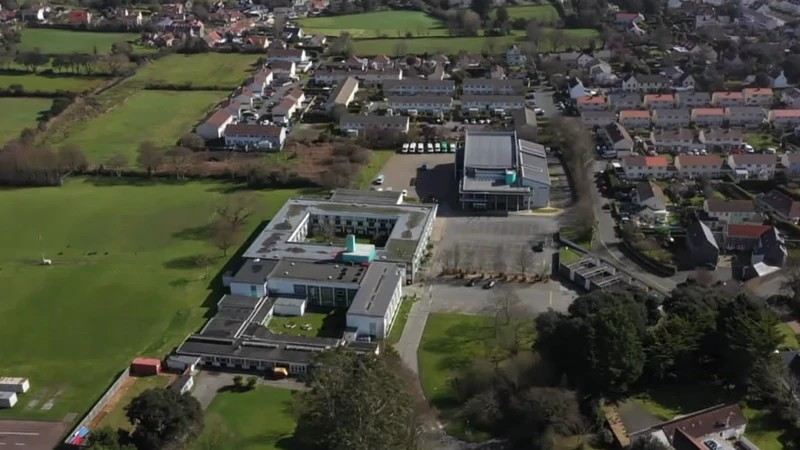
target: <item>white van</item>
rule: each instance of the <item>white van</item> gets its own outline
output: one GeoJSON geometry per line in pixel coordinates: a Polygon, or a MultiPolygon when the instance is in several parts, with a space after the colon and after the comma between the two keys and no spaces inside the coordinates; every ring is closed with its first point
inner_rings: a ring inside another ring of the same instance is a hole
{"type": "Polygon", "coordinates": [[[384,181],[385,178],[383,174],[381,174],[377,176],[373,182],[374,184],[378,185],[382,185],[384,181]]]}

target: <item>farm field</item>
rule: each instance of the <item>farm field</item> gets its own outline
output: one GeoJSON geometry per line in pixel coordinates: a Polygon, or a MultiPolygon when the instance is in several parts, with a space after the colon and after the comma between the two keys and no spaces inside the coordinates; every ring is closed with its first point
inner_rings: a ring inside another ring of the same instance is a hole
{"type": "Polygon", "coordinates": [[[126,156],[130,165],[135,165],[137,147],[142,141],[149,140],[160,146],[173,146],[182,135],[191,131],[192,126],[200,120],[206,111],[225,96],[221,92],[197,91],[140,91],[109,112],[73,126],[65,138],[56,144],[76,144],[83,150],[90,162],[102,163],[118,152],[126,156]]]}
{"type": "MultiPolygon", "coordinates": [[[[197,264],[198,255],[215,256],[207,272],[214,276],[229,259],[203,239],[214,208],[234,186],[228,183],[200,182],[177,184],[119,181],[107,178],[76,178],[59,187],[0,190],[0,283],[8,294],[0,304],[0,354],[4,355],[0,375],[29,377],[32,390],[21,396],[16,408],[0,411],[0,418],[74,420],[88,410],[115,376],[138,355],[163,356],[205,320],[203,316],[221,294],[211,292],[211,279],[204,279],[206,270],[197,264]],[[53,266],[38,265],[42,256],[53,260],[53,266]]],[[[260,221],[271,216],[286,199],[300,194],[295,190],[258,191],[265,205],[265,214],[252,217],[245,226],[245,235],[252,231],[260,221]]]]}
{"type": "Polygon", "coordinates": [[[83,92],[98,87],[108,80],[101,78],[47,75],[32,74],[28,73],[24,74],[4,74],[0,73],[0,88],[9,88],[11,85],[18,84],[22,86],[24,90],[29,92],[33,91],[56,92],[54,91],[83,92]]]}
{"type": "MultiPolygon", "coordinates": [[[[510,6],[506,8],[509,15],[510,20],[519,19],[519,18],[528,20],[533,19],[538,19],[541,23],[546,24],[553,23],[559,20],[558,14],[555,8],[550,5],[522,5],[520,6],[510,6]]],[[[496,8],[491,13],[491,18],[496,18],[496,8]]]]}
{"type": "Polygon", "coordinates": [[[20,51],[29,51],[37,48],[43,53],[52,54],[77,53],[93,53],[96,47],[98,54],[108,54],[113,43],[120,41],[135,41],[140,38],[138,33],[111,33],[89,32],[39,28],[24,28],[20,42],[15,48],[20,51]]]}
{"type": "Polygon", "coordinates": [[[235,88],[243,83],[245,79],[249,77],[255,69],[254,64],[258,61],[259,55],[251,54],[237,54],[206,53],[193,55],[172,55],[159,59],[139,68],[131,80],[148,83],[183,84],[202,86],[218,86],[226,90],[235,88]]]}
{"type": "MultiPolygon", "coordinates": [[[[504,52],[511,44],[524,42],[524,33],[516,30],[512,35],[505,36],[483,37],[432,37],[405,39],[357,39],[353,41],[355,53],[362,56],[370,56],[383,54],[396,57],[399,53],[413,53],[417,54],[431,53],[457,54],[462,50],[471,53],[480,53],[486,51],[491,51],[498,54],[504,52]]],[[[565,39],[577,42],[586,42],[599,36],[596,30],[585,29],[574,29],[570,30],[563,30],[565,39]]],[[[564,48],[554,48],[552,43],[547,37],[546,30],[537,48],[541,51],[564,50],[564,48]]]]}
{"type": "Polygon", "coordinates": [[[205,419],[206,425],[204,432],[198,439],[195,449],[211,448],[204,444],[204,440],[213,440],[214,448],[221,450],[287,450],[292,448],[291,440],[296,426],[292,410],[294,392],[284,389],[260,386],[253,390],[245,392],[225,391],[218,393],[206,411],[205,419]],[[221,430],[228,435],[224,442],[214,438],[210,435],[221,430]]]}
{"type": "Polygon", "coordinates": [[[338,36],[343,32],[348,32],[355,38],[367,38],[384,37],[393,38],[404,37],[407,33],[411,33],[415,36],[448,36],[447,30],[440,21],[420,11],[383,11],[370,13],[325,17],[306,18],[297,20],[307,34],[324,34],[330,36],[338,36]]]}
{"type": "Polygon", "coordinates": [[[18,137],[20,132],[26,128],[35,128],[37,123],[37,118],[40,113],[49,110],[52,104],[52,99],[36,98],[0,98],[0,111],[4,111],[3,118],[0,122],[0,145],[18,137]]]}

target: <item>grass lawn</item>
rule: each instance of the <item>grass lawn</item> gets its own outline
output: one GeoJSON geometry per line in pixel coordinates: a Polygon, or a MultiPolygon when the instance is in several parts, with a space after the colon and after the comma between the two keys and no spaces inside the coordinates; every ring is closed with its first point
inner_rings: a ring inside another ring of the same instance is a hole
{"type": "Polygon", "coordinates": [[[111,33],[87,32],[40,28],[25,28],[22,33],[21,42],[15,48],[20,51],[28,51],[37,48],[43,53],[53,54],[78,53],[93,53],[96,49],[98,54],[108,54],[113,43],[120,41],[136,41],[140,36],[136,33],[111,33]]]}
{"type": "Polygon", "coordinates": [[[26,128],[36,128],[38,115],[50,109],[52,103],[52,99],[28,98],[0,98],[0,110],[5,111],[3,118],[0,122],[0,145],[18,137],[21,131],[26,128]]]}
{"type": "Polygon", "coordinates": [[[101,78],[48,75],[29,74],[0,74],[0,88],[7,88],[12,85],[17,84],[22,85],[25,91],[36,91],[53,92],[57,91],[82,92],[95,88],[103,84],[107,79],[101,78]]]}
{"type": "Polygon", "coordinates": [[[778,142],[774,138],[772,134],[768,133],[746,133],[744,136],[745,142],[749,144],[757,150],[766,147],[777,146],[778,142]]]}
{"type": "Polygon", "coordinates": [[[276,333],[298,336],[321,337],[341,337],[343,331],[346,325],[346,316],[344,310],[335,310],[327,311],[323,310],[307,309],[303,316],[274,316],[269,323],[269,329],[276,333]],[[303,329],[302,325],[310,325],[311,329],[303,329]]]}
{"type": "Polygon", "coordinates": [[[368,189],[372,182],[383,169],[383,168],[391,157],[395,154],[395,150],[376,150],[371,152],[371,157],[369,163],[361,169],[358,175],[356,183],[357,188],[362,189],[368,189]]]}
{"type": "MultiPolygon", "coordinates": [[[[291,440],[296,426],[296,422],[292,411],[294,391],[270,387],[260,386],[255,389],[245,392],[223,391],[218,393],[205,412],[206,426],[204,433],[198,439],[198,443],[210,438],[209,434],[220,428],[215,425],[219,422],[230,435],[224,444],[215,443],[215,448],[221,450],[286,450],[293,448],[291,440]]],[[[206,446],[200,447],[199,445],[194,448],[211,448],[206,446]]]]}
{"type": "Polygon", "coordinates": [[[126,416],[125,409],[132,400],[148,389],[157,388],[163,388],[169,385],[173,377],[157,375],[156,376],[140,377],[134,377],[135,381],[125,393],[107,416],[103,419],[98,428],[106,426],[110,427],[114,430],[121,428],[132,432],[132,427],[126,416]]]}
{"type": "Polygon", "coordinates": [[[730,404],[736,402],[743,406],[743,411],[748,420],[745,436],[763,450],[778,450],[784,448],[780,440],[784,432],[772,422],[767,411],[745,404],[737,398],[732,398],[730,394],[715,386],[701,385],[684,385],[682,386],[671,386],[658,390],[652,391],[636,397],[635,401],[656,417],[663,420],[671,420],[677,416],[686,414],[724,403],[730,404]]]}
{"type": "MultiPolygon", "coordinates": [[[[391,56],[396,56],[400,53],[430,53],[457,54],[462,50],[472,53],[489,52],[499,54],[504,52],[511,44],[524,41],[524,31],[514,31],[511,35],[487,37],[482,36],[472,37],[432,37],[405,39],[355,39],[354,44],[354,50],[357,55],[367,56],[385,54],[391,56]]],[[[564,30],[564,36],[575,41],[587,42],[598,37],[598,31],[589,29],[570,29],[564,30]]],[[[541,51],[550,51],[555,49],[547,36],[550,31],[545,30],[544,36],[538,46],[541,51]]]]}
{"type": "Polygon", "coordinates": [[[396,344],[401,337],[408,319],[409,314],[416,299],[409,297],[404,297],[393,324],[389,335],[385,342],[389,344],[396,344]]]}
{"type": "Polygon", "coordinates": [[[440,21],[420,11],[382,11],[376,12],[327,17],[304,18],[297,20],[307,34],[322,34],[330,36],[338,36],[343,32],[348,32],[355,38],[365,38],[386,37],[393,38],[404,37],[407,33],[411,33],[415,36],[448,36],[448,31],[440,21]]]}
{"type": "Polygon", "coordinates": [[[800,350],[800,342],[797,335],[787,323],[780,323],[778,326],[780,332],[783,337],[781,348],[785,349],[794,350],[800,350]]]}
{"type": "MultiPolygon", "coordinates": [[[[560,19],[556,10],[553,6],[548,4],[549,5],[532,5],[510,6],[506,8],[511,21],[520,18],[528,20],[536,18],[542,23],[546,24],[553,23],[560,19]]],[[[496,18],[496,8],[491,13],[491,18],[496,18]]]]}
{"type": "MultiPolygon", "coordinates": [[[[5,189],[0,198],[0,280],[7,294],[0,303],[0,376],[28,376],[32,387],[12,410],[0,410],[0,419],[15,418],[63,420],[69,413],[84,414],[121,370],[137,355],[162,357],[205,321],[203,316],[222,294],[213,293],[204,267],[197,267],[197,255],[221,256],[221,252],[206,242],[204,233],[215,207],[236,184],[213,182],[194,182],[182,184],[155,184],[112,180],[77,178],[58,188],[5,189]],[[42,256],[53,260],[53,266],[38,265],[42,256]],[[49,411],[41,408],[49,400],[55,403],[49,411]]],[[[288,198],[301,195],[297,190],[260,191],[266,212],[246,222],[246,234],[254,230],[258,222],[270,217],[288,198]]],[[[215,258],[207,272],[214,276],[230,258],[215,258]]]]}
{"type": "Polygon", "coordinates": [[[259,55],[251,54],[237,54],[205,53],[193,55],[172,55],[159,59],[140,68],[130,80],[148,83],[184,84],[232,89],[242,84],[255,70],[259,55]]]}
{"type": "Polygon", "coordinates": [[[106,114],[94,118],[86,122],[78,123],[69,130],[66,138],[56,143],[60,145],[66,143],[75,144],[82,148],[90,162],[100,163],[108,160],[113,154],[120,152],[127,157],[130,165],[134,165],[136,160],[136,151],[140,143],[148,139],[160,146],[174,145],[183,134],[188,133],[207,111],[224,96],[219,92],[201,91],[182,92],[168,91],[140,91],[123,103],[106,114]]]}
{"type": "Polygon", "coordinates": [[[567,264],[578,261],[582,258],[582,255],[577,252],[566,246],[564,246],[559,249],[559,261],[562,263],[567,264]]]}

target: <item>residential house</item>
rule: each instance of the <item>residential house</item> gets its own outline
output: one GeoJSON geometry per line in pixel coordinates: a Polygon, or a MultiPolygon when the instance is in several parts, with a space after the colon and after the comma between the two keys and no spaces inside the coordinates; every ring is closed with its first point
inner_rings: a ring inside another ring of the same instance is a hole
{"type": "Polygon", "coordinates": [[[774,189],[767,193],[762,193],[757,195],[754,200],[755,204],[760,210],[773,215],[782,220],[791,222],[797,224],[800,220],[800,201],[797,201],[780,191],[774,189]]]}
{"type": "Polygon", "coordinates": [[[628,26],[644,22],[645,18],[641,13],[637,13],[633,12],[632,13],[624,12],[618,12],[615,16],[615,24],[628,26]]]}
{"type": "Polygon", "coordinates": [[[598,133],[602,141],[606,142],[608,145],[616,151],[631,151],[633,148],[634,142],[627,130],[620,124],[615,122],[599,129],[598,133]]]}
{"type": "Polygon", "coordinates": [[[489,78],[496,80],[503,80],[507,78],[507,76],[504,67],[498,64],[495,64],[490,67],[489,72],[489,78]]]}
{"type": "Polygon", "coordinates": [[[636,74],[630,76],[622,82],[622,88],[624,92],[637,92],[642,93],[653,92],[657,92],[669,89],[672,84],[669,79],[660,75],[652,75],[636,74]]]}
{"type": "Polygon", "coordinates": [[[224,129],[225,145],[228,147],[244,147],[262,150],[276,151],[280,151],[283,147],[286,136],[286,128],[281,126],[270,124],[263,125],[259,124],[230,124],[224,129]]]}
{"type": "Polygon", "coordinates": [[[774,94],[772,89],[768,88],[745,88],[743,91],[745,105],[754,106],[768,106],[772,103],[774,94]]]}
{"type": "Polygon", "coordinates": [[[671,65],[664,68],[662,68],[659,74],[669,79],[674,81],[678,81],[685,73],[681,68],[675,65],[671,65]]]}
{"type": "Polygon", "coordinates": [[[721,199],[712,198],[704,201],[703,206],[704,215],[712,229],[716,231],[724,229],[730,225],[747,224],[760,224],[763,220],[761,215],[757,210],[752,200],[743,200],[721,199]]]}
{"type": "Polygon", "coordinates": [[[250,110],[253,106],[253,101],[256,94],[246,86],[235,91],[231,99],[231,103],[239,106],[241,110],[250,110]]]}
{"type": "Polygon", "coordinates": [[[392,60],[388,56],[384,55],[376,55],[369,63],[369,68],[376,70],[385,70],[394,68],[394,64],[392,60]]]}
{"type": "Polygon", "coordinates": [[[769,123],[776,128],[793,128],[800,125],[800,109],[774,109],[769,111],[767,118],[769,123]]]}
{"type": "Polygon", "coordinates": [[[657,109],[652,112],[652,120],[655,127],[660,128],[673,128],[688,127],[691,122],[691,111],[687,108],[680,108],[678,109],[657,109]]]}
{"type": "Polygon", "coordinates": [[[506,52],[506,63],[510,66],[519,66],[523,65],[528,61],[526,56],[517,45],[512,45],[506,52]]]}
{"type": "Polygon", "coordinates": [[[725,112],[723,108],[693,108],[691,114],[692,121],[699,127],[721,127],[725,119],[725,112]]]}
{"type": "Polygon", "coordinates": [[[761,234],[753,249],[751,256],[751,264],[755,273],[760,276],[773,272],[778,268],[783,267],[786,263],[788,256],[788,252],[786,242],[776,227],[770,227],[761,234]]]}
{"type": "Polygon", "coordinates": [[[213,47],[225,43],[226,40],[224,36],[217,31],[213,30],[204,35],[203,39],[209,47],[213,47]]]}
{"type": "Polygon", "coordinates": [[[642,95],[636,92],[628,92],[626,93],[613,93],[608,96],[608,102],[610,109],[617,111],[631,109],[639,109],[642,105],[642,95]]]}
{"type": "Polygon", "coordinates": [[[323,34],[315,34],[315,35],[308,39],[308,46],[311,47],[317,47],[319,48],[324,47],[327,42],[327,37],[323,34]]]}
{"type": "Polygon", "coordinates": [[[288,123],[290,118],[295,114],[299,105],[293,98],[284,97],[279,103],[272,108],[272,120],[276,123],[288,123]]]}
{"type": "Polygon", "coordinates": [[[744,135],[741,129],[733,128],[728,129],[718,128],[712,128],[707,130],[701,130],[699,133],[698,138],[700,142],[706,145],[709,150],[715,149],[725,150],[738,149],[742,147],[744,143],[744,135]]]}
{"type": "Polygon", "coordinates": [[[661,129],[652,131],[650,135],[650,141],[658,152],[686,152],[705,148],[705,145],[699,142],[693,130],[681,128],[674,130],[665,130],[661,129]]]}
{"type": "Polygon", "coordinates": [[[301,65],[309,62],[309,59],[304,49],[300,49],[288,48],[286,49],[272,48],[267,49],[267,55],[268,61],[289,61],[299,65],[301,65]]]}
{"type": "Polygon", "coordinates": [[[694,16],[694,23],[695,29],[699,29],[712,26],[715,27],[723,27],[727,26],[731,24],[731,20],[729,16],[720,15],[716,14],[698,14],[694,16]]]}
{"type": "Polygon", "coordinates": [[[388,97],[387,107],[394,113],[404,113],[412,115],[419,113],[441,114],[448,112],[452,109],[452,98],[448,96],[426,95],[416,95],[412,96],[394,96],[388,97]]]}
{"type": "Polygon", "coordinates": [[[733,170],[737,177],[748,179],[772,179],[775,175],[777,160],[775,155],[767,154],[732,154],[727,157],[728,166],[733,170]]]}
{"type": "Polygon", "coordinates": [[[780,100],[785,104],[790,107],[800,107],[800,88],[792,87],[781,92],[780,100]]]}
{"type": "Polygon", "coordinates": [[[681,154],[674,158],[674,165],[678,174],[683,178],[693,179],[700,178],[717,178],[721,176],[723,168],[723,161],[721,157],[717,155],[703,155],[681,154]]]}
{"type": "Polygon", "coordinates": [[[340,106],[346,107],[354,100],[355,96],[359,89],[359,84],[358,80],[352,77],[349,77],[337,85],[337,86],[332,92],[326,105],[326,109],[330,112],[334,110],[335,107],[340,106]]]}
{"type": "Polygon", "coordinates": [[[288,45],[286,41],[282,39],[278,38],[273,38],[270,42],[268,48],[271,49],[279,49],[279,50],[288,48],[288,45]]]}
{"type": "Polygon", "coordinates": [[[568,80],[568,87],[570,98],[574,100],[578,98],[587,96],[588,92],[580,79],[576,77],[568,80]]]}
{"type": "Polygon", "coordinates": [[[67,19],[70,26],[77,27],[87,27],[91,24],[92,18],[92,13],[87,10],[73,10],[68,13],[68,17],[67,19]]]}
{"type": "Polygon", "coordinates": [[[714,92],[711,97],[711,105],[717,107],[740,106],[745,106],[745,101],[743,92],[723,91],[719,92],[714,92]]]}
{"type": "Polygon", "coordinates": [[[713,270],[716,269],[719,257],[719,247],[710,228],[700,220],[696,220],[689,225],[686,230],[686,242],[690,264],[695,267],[700,267],[713,270]]]}
{"type": "Polygon", "coordinates": [[[606,102],[606,98],[603,96],[583,96],[576,99],[577,106],[579,111],[596,111],[605,110],[607,105],[606,102]]]}
{"type": "Polygon", "coordinates": [[[621,158],[621,165],[627,177],[632,180],[638,180],[654,178],[657,179],[663,179],[670,178],[672,174],[669,169],[669,160],[664,156],[653,156],[629,155],[621,158]]]}
{"type": "Polygon", "coordinates": [[[254,76],[246,83],[246,87],[252,92],[258,95],[263,95],[265,88],[271,85],[274,78],[272,70],[268,68],[263,68],[254,74],[254,76]]]}
{"type": "Polygon", "coordinates": [[[120,22],[127,28],[131,28],[140,27],[143,23],[143,16],[141,10],[133,10],[123,9],[119,17],[120,22]]]}
{"type": "Polygon", "coordinates": [[[616,114],[612,111],[600,111],[586,110],[581,112],[581,120],[584,125],[588,127],[603,127],[616,122],[616,114]]]}
{"type": "Polygon", "coordinates": [[[525,101],[523,97],[515,95],[462,95],[461,100],[461,105],[462,111],[481,110],[486,110],[499,112],[502,111],[509,111],[525,107],[525,101]]]}
{"type": "Polygon", "coordinates": [[[268,62],[270,68],[276,77],[284,79],[292,79],[297,77],[296,70],[296,64],[292,61],[288,61],[279,60],[275,61],[268,62]]]}
{"type": "Polygon", "coordinates": [[[348,69],[358,71],[362,71],[366,70],[369,62],[367,58],[360,58],[354,55],[350,55],[343,63],[344,67],[348,69]]]}
{"type": "Polygon", "coordinates": [[[387,80],[383,82],[383,92],[385,96],[422,95],[441,95],[452,96],[455,89],[455,82],[452,80],[437,80],[415,79],[403,79],[401,80],[387,80]]]}
{"type": "Polygon", "coordinates": [[[260,51],[265,49],[268,47],[269,41],[267,37],[262,35],[249,35],[243,39],[243,48],[247,51],[260,51]]]}
{"type": "Polygon", "coordinates": [[[760,12],[750,9],[745,8],[742,13],[741,23],[746,26],[755,30],[766,30],[770,31],[775,30],[785,25],[785,21],[773,15],[760,12]]]}
{"type": "Polygon", "coordinates": [[[653,110],[654,109],[671,109],[675,107],[675,100],[674,95],[670,94],[646,94],[644,98],[643,104],[645,108],[653,110]]]}
{"type": "Polygon", "coordinates": [[[689,108],[710,106],[711,98],[710,93],[704,92],[695,92],[691,91],[689,92],[679,92],[675,94],[676,104],[679,107],[689,107],[689,108]]]}
{"type": "Polygon", "coordinates": [[[757,127],[765,123],[766,114],[763,108],[759,106],[741,106],[737,107],[729,107],[725,108],[725,117],[730,127],[743,127],[748,128],[757,127]]]}
{"type": "Polygon", "coordinates": [[[217,139],[223,136],[223,133],[226,127],[238,119],[239,113],[238,106],[226,105],[215,112],[202,124],[196,128],[196,133],[205,139],[217,139]]]}
{"type": "Polygon", "coordinates": [[[786,175],[795,176],[800,175],[800,153],[794,152],[785,152],[781,157],[781,163],[785,169],[786,175]]]}
{"type": "MultiPolygon", "coordinates": [[[[631,442],[635,442],[643,438],[649,437],[658,440],[668,447],[680,450],[704,450],[708,447],[702,443],[711,440],[718,442],[724,442],[733,448],[730,442],[744,436],[747,422],[745,415],[737,403],[730,405],[720,405],[687,414],[681,415],[674,419],[651,426],[647,425],[642,429],[640,421],[636,424],[631,421],[623,422],[628,429],[628,437],[631,442]]],[[[700,230],[706,240],[708,239],[705,230],[700,230]]]]}
{"type": "Polygon", "coordinates": [[[618,78],[610,64],[604,61],[598,60],[594,60],[587,69],[590,77],[595,84],[603,86],[613,85],[618,82],[618,78]]]}
{"type": "Polygon", "coordinates": [[[638,210],[636,214],[642,221],[653,224],[666,224],[668,213],[666,209],[667,200],[660,186],[651,181],[640,181],[633,191],[632,200],[633,204],[637,206],[638,210]]]}
{"type": "Polygon", "coordinates": [[[525,90],[524,81],[519,79],[498,80],[494,79],[470,78],[463,80],[462,86],[463,94],[468,95],[507,95],[505,96],[524,94],[525,90]]]}
{"type": "Polygon", "coordinates": [[[48,15],[51,11],[51,7],[37,2],[25,5],[20,11],[19,17],[22,22],[42,22],[46,20],[48,15]]]}
{"type": "Polygon", "coordinates": [[[367,70],[363,71],[337,70],[326,71],[320,70],[316,71],[314,75],[314,79],[317,84],[332,85],[337,83],[349,77],[355,77],[365,86],[381,85],[387,81],[394,80],[402,80],[403,73],[401,69],[389,69],[387,70],[367,70]]]}
{"type": "Polygon", "coordinates": [[[627,128],[634,129],[646,129],[650,127],[651,123],[651,113],[647,110],[624,110],[619,112],[619,117],[618,122],[627,128]]]}
{"type": "Polygon", "coordinates": [[[758,243],[759,237],[772,228],[772,226],[755,223],[747,223],[745,224],[730,224],[722,229],[722,236],[723,248],[728,251],[734,251],[738,252],[745,251],[752,251],[758,243]]]}
{"type": "Polygon", "coordinates": [[[339,126],[341,130],[348,132],[354,132],[362,134],[372,129],[387,130],[394,130],[403,133],[407,133],[409,129],[409,118],[406,116],[390,116],[364,115],[344,114],[339,121],[339,126]]]}
{"type": "Polygon", "coordinates": [[[675,81],[674,87],[681,90],[692,91],[695,89],[695,80],[693,76],[689,73],[684,73],[675,81]]]}

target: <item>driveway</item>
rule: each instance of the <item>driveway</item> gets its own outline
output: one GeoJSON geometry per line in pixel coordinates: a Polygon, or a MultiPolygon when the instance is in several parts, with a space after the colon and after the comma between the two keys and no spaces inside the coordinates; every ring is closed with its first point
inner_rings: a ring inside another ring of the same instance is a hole
{"type": "MultiPolygon", "coordinates": [[[[226,387],[235,385],[233,379],[236,375],[241,375],[245,378],[259,374],[252,373],[243,373],[239,374],[227,372],[221,372],[205,370],[200,370],[195,376],[195,382],[191,393],[200,403],[203,409],[206,409],[220,390],[226,387]]],[[[295,390],[306,390],[307,386],[303,383],[291,378],[276,380],[268,379],[262,376],[259,376],[259,385],[295,390]]]]}

